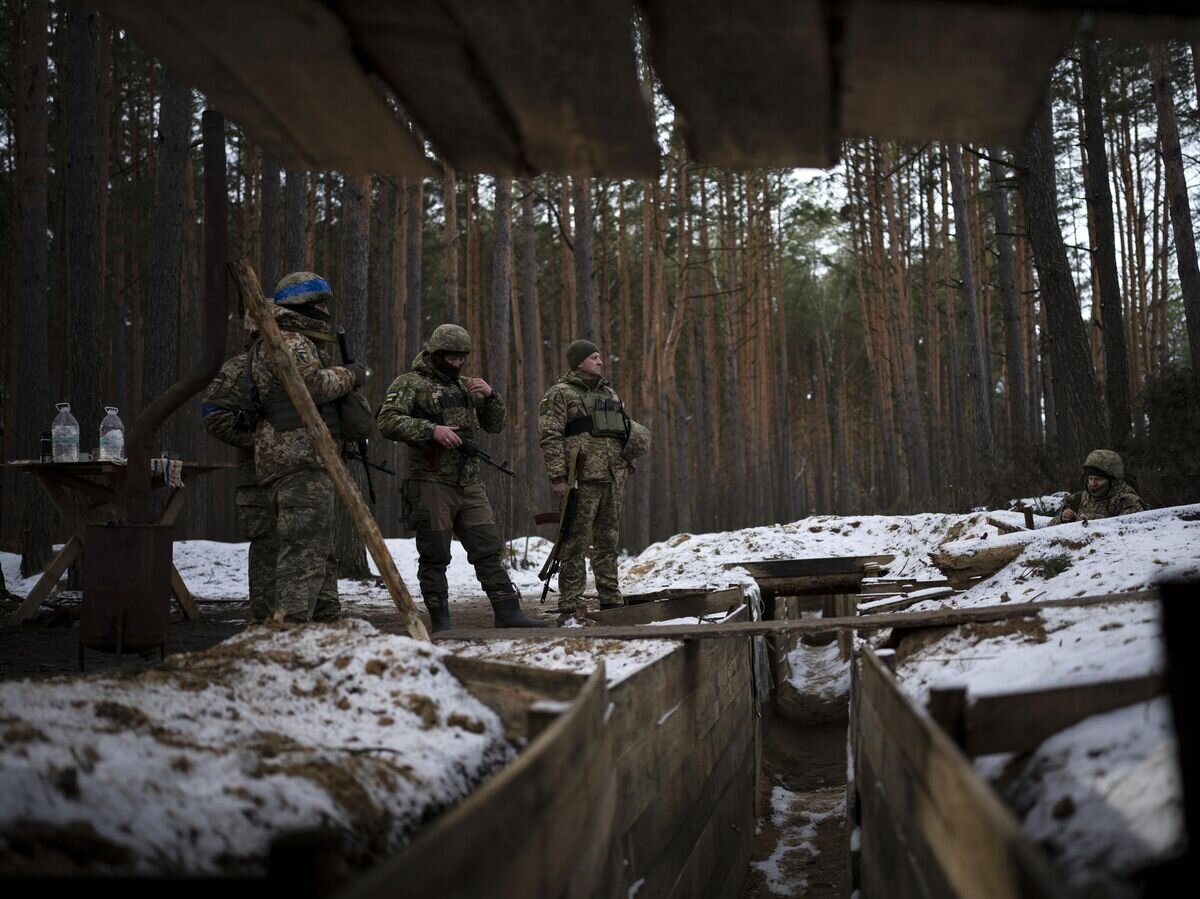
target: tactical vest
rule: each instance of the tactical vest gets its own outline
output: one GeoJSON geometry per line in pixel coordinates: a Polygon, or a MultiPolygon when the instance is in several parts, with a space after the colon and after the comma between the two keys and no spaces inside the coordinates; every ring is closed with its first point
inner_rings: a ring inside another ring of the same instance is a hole
{"type": "Polygon", "coordinates": [[[621,401],[612,397],[608,393],[597,390],[586,390],[575,385],[571,385],[579,395],[587,414],[567,422],[563,436],[568,437],[583,433],[589,433],[596,437],[606,437],[624,440],[628,438],[630,425],[621,401]]]}
{"type": "MultiPolygon", "coordinates": [[[[261,397],[252,377],[253,357],[258,348],[257,341],[248,352],[245,370],[246,390],[252,397],[261,417],[271,424],[276,433],[304,428],[304,423],[282,384],[277,382],[265,397],[261,397]]],[[[317,406],[318,413],[325,422],[331,434],[335,439],[341,435],[341,426],[336,401],[331,401],[317,406]]]]}

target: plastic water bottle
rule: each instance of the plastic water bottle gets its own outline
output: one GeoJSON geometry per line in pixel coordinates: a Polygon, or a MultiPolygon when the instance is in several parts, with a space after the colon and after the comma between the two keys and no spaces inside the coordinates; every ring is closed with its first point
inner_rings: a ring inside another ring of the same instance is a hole
{"type": "Polygon", "coordinates": [[[99,431],[99,460],[104,461],[121,461],[124,457],[124,436],[123,423],[117,414],[118,408],[105,406],[105,410],[107,414],[101,423],[99,431]]]}
{"type": "Polygon", "coordinates": [[[59,403],[55,405],[59,413],[54,420],[51,427],[53,458],[54,462],[78,462],[79,446],[79,426],[77,420],[71,415],[69,403],[59,403]]]}

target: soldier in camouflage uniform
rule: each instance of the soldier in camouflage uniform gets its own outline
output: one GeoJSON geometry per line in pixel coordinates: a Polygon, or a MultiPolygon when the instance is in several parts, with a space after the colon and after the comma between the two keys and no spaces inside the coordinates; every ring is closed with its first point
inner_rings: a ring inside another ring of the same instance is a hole
{"type": "MultiPolygon", "coordinates": [[[[249,353],[243,352],[227,361],[206,390],[202,407],[203,425],[208,435],[236,448],[235,501],[239,526],[249,541],[248,576],[251,620],[262,623],[277,610],[275,568],[279,545],[274,509],[266,490],[258,485],[254,457],[254,423],[252,410],[245,407],[245,391],[240,389],[246,382],[245,366],[249,353]]],[[[252,319],[246,314],[245,326],[250,338],[248,348],[258,340],[252,319]]]]}
{"type": "MultiPolygon", "coordinates": [[[[259,414],[254,446],[257,482],[266,489],[276,516],[279,541],[276,569],[278,608],[275,618],[297,621],[336,619],[340,613],[333,542],[334,488],[282,383],[275,376],[266,352],[251,348],[251,368],[259,414]]],[[[360,361],[336,367],[330,365],[335,339],[327,306],[333,299],[329,283],[311,272],[295,272],[279,281],[271,311],[313,400],[337,441],[341,430],[335,401],[365,381],[365,366],[360,361]]]]}
{"type": "Polygon", "coordinates": [[[1125,482],[1122,458],[1115,452],[1101,449],[1092,451],[1085,461],[1083,469],[1086,489],[1070,495],[1059,512],[1051,521],[1051,526],[1083,519],[1094,520],[1145,511],[1145,507],[1137,493],[1125,482]]]}
{"type": "Polygon", "coordinates": [[[623,605],[617,574],[617,546],[623,486],[633,467],[633,459],[648,448],[649,432],[626,416],[621,400],[603,376],[604,362],[595,343],[578,339],[567,348],[569,370],[547,392],[539,406],[539,441],[553,492],[561,499],[566,494],[569,462],[572,452],[578,451],[579,464],[576,514],[568,541],[561,549],[559,624],[574,616],[578,606],[582,605],[586,579],[585,554],[590,544],[592,568],[602,609],[623,605]]]}
{"type": "Polygon", "coordinates": [[[406,526],[415,531],[419,559],[418,574],[422,596],[428,610],[434,633],[450,627],[449,601],[446,569],[451,559],[451,539],[456,535],[466,550],[479,581],[491,601],[497,627],[544,627],[546,623],[528,618],[520,609],[519,594],[501,564],[502,545],[491,506],[479,475],[479,462],[454,449],[465,439],[474,441],[477,426],[490,433],[500,432],[507,413],[502,399],[481,377],[465,378],[459,374],[472,345],[468,332],[455,324],[438,325],[409,372],[398,377],[390,386],[376,420],[382,436],[409,444],[408,478],[402,486],[406,526]]]}

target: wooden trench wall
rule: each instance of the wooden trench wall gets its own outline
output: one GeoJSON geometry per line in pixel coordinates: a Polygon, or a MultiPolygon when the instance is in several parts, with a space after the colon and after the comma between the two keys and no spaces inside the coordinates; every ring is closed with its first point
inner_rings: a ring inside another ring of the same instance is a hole
{"type": "MultiPolygon", "coordinates": [[[[755,826],[755,798],[761,758],[761,730],[754,697],[751,640],[692,640],[609,688],[602,671],[585,676],[461,658],[448,658],[448,667],[481,699],[500,712],[510,734],[527,734],[530,741],[515,761],[461,803],[435,820],[403,851],[366,873],[341,894],[348,899],[382,899],[386,897],[626,897],[633,894],[656,897],[736,897],[748,867],[755,826]]],[[[654,603],[655,610],[621,609],[642,620],[664,620],[698,612],[694,596],[654,603]]],[[[726,592],[699,605],[712,612],[732,598],[726,592]]],[[[612,615],[610,623],[631,623],[612,615]]]]}
{"type": "Polygon", "coordinates": [[[851,875],[854,888],[864,897],[974,897],[994,899],[1017,897],[1059,897],[1070,894],[1044,854],[1023,832],[1015,817],[972,767],[971,762],[951,737],[911,701],[877,655],[869,649],[857,654],[852,669],[851,708],[852,775],[848,788],[848,826],[858,828],[859,838],[852,841],[851,875]]]}

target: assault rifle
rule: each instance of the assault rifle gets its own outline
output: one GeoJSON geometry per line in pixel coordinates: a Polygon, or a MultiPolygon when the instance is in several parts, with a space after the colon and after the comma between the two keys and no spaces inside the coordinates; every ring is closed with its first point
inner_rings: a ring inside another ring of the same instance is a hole
{"type": "Polygon", "coordinates": [[[550,579],[560,570],[562,549],[571,536],[578,505],[579,472],[583,463],[583,457],[577,450],[573,450],[570,457],[568,469],[568,489],[563,498],[560,513],[542,513],[535,516],[535,523],[540,524],[558,521],[559,528],[554,545],[538,576],[545,584],[539,601],[545,603],[550,587],[550,579]]]}
{"type": "Polygon", "coordinates": [[[460,436],[461,443],[454,448],[464,456],[470,458],[475,458],[511,477],[515,478],[516,474],[507,461],[500,463],[496,462],[491,456],[476,444],[467,439],[460,436]]]}
{"type": "MultiPolygon", "coordinates": [[[[371,505],[376,503],[376,496],[371,477],[371,470],[372,466],[369,461],[368,448],[368,441],[365,439],[356,441],[357,457],[363,464],[371,505]]],[[[349,353],[345,328],[339,325],[334,328],[343,362],[347,364],[353,361],[349,353]]]]}
{"type": "Polygon", "coordinates": [[[364,459],[356,448],[346,447],[342,454],[344,459],[351,462],[358,461],[363,463],[366,468],[380,472],[389,476],[396,476],[396,471],[389,467],[386,460],[382,462],[372,462],[368,459],[364,459]]]}

